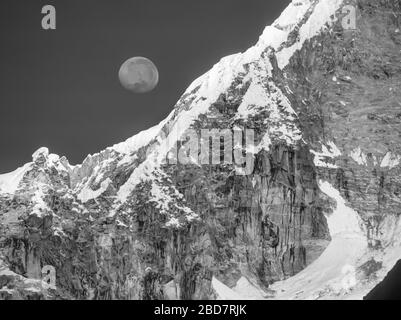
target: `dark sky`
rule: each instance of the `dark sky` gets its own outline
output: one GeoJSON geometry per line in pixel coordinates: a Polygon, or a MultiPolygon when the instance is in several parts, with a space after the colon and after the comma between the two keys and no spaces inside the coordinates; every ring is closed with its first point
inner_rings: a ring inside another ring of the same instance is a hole
{"type": "Polygon", "coordinates": [[[87,154],[97,152],[106,147],[124,140],[138,132],[158,123],[170,112],[182,93],[191,82],[205,72],[223,56],[245,50],[256,42],[264,27],[272,22],[291,0],[61,0],[57,1],[17,0],[1,0],[0,17],[0,173],[11,171],[31,160],[31,155],[39,146],[47,146],[51,152],[66,156],[72,164],[81,162],[87,154]],[[135,95],[123,89],[118,80],[118,70],[123,61],[132,56],[146,56],[157,65],[160,75],[160,85],[153,91],[145,95],[135,95]],[[41,28],[42,7],[47,4],[55,5],[57,12],[57,30],[47,32],[41,28]]]}

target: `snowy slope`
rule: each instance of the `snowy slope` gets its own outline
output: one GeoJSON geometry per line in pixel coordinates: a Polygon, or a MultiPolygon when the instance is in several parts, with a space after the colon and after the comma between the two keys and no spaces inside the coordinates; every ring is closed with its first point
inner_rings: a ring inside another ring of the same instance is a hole
{"type": "MultiPolygon", "coordinates": [[[[301,1],[294,0],[276,21],[265,29],[257,44],[242,54],[240,53],[225,57],[208,72],[193,82],[183,95],[192,102],[176,116],[172,114],[168,117],[169,129],[167,134],[160,134],[157,148],[149,155],[147,159],[136,168],[126,183],[122,186],[118,192],[115,206],[116,210],[125,203],[139,182],[150,179],[154,179],[154,173],[158,171],[162,162],[168,153],[180,139],[185,132],[200,115],[207,113],[210,107],[225,92],[233,85],[234,80],[240,78],[243,83],[250,82],[250,86],[239,109],[238,117],[248,117],[256,110],[267,108],[272,108],[268,136],[278,136],[289,144],[294,143],[302,138],[301,134],[294,122],[296,115],[285,95],[272,82],[266,86],[264,80],[270,76],[273,67],[265,53],[267,49],[274,50],[281,69],[285,68],[293,54],[302,47],[305,41],[316,35],[334,22],[333,17],[344,1],[340,0],[301,1]],[[288,36],[295,28],[299,29],[299,40],[294,44],[287,45],[288,36]],[[284,103],[285,107],[283,111],[277,109],[278,100],[284,103]],[[249,66],[251,71],[246,72],[249,66]]],[[[268,143],[269,139],[263,139],[268,143]]],[[[152,128],[152,133],[156,132],[152,128]]],[[[268,145],[263,148],[268,149],[268,145]]],[[[115,214],[114,210],[111,215],[115,214]]]]}
{"type": "MultiPolygon", "coordinates": [[[[327,182],[320,182],[320,188],[325,194],[337,202],[332,214],[327,215],[328,224],[332,240],[328,247],[320,257],[305,269],[296,275],[286,280],[274,283],[269,289],[276,292],[273,299],[286,300],[310,299],[312,300],[322,298],[326,299],[335,298],[348,299],[346,298],[361,299],[371,287],[363,291],[359,291],[359,295],[352,294],[352,290],[357,285],[356,274],[356,270],[359,260],[367,253],[367,240],[365,233],[362,229],[362,223],[358,213],[348,207],[338,191],[327,182]]],[[[231,289],[214,279],[214,287],[216,291],[221,299],[229,299],[238,294],[240,299],[264,299],[266,294],[255,286],[249,283],[245,278],[241,278],[234,289],[231,289]]]]}
{"type": "Polygon", "coordinates": [[[325,194],[336,201],[336,206],[332,214],[327,216],[330,233],[332,240],[328,247],[318,259],[298,274],[282,282],[278,282],[273,285],[271,289],[277,291],[276,299],[317,299],[324,297],[324,299],[346,297],[352,287],[356,285],[355,272],[358,260],[363,256],[367,248],[367,240],[364,232],[361,228],[362,224],[358,213],[346,206],[345,202],[338,191],[331,186],[328,182],[320,182],[320,188],[325,194]]]}
{"type": "MultiPolygon", "coordinates": [[[[384,277],[396,263],[401,255],[401,240],[400,231],[401,225],[400,220],[391,219],[387,222],[388,228],[387,232],[389,245],[382,253],[374,254],[369,249],[365,230],[359,214],[351,208],[346,205],[345,201],[337,190],[327,182],[320,182],[320,190],[336,202],[333,213],[326,215],[332,240],[328,247],[318,259],[298,274],[283,281],[274,283],[269,289],[274,292],[273,297],[267,299],[290,300],[343,299],[361,300],[374,286],[376,282],[363,281],[358,276],[358,270],[362,264],[373,258],[384,263],[379,276],[384,277]]],[[[235,299],[243,300],[252,299],[265,299],[268,295],[247,280],[243,276],[233,289],[213,278],[213,286],[220,299],[224,300],[235,299]]]]}
{"type": "Polygon", "coordinates": [[[3,193],[14,194],[18,187],[25,173],[31,168],[32,164],[33,163],[28,163],[23,166],[24,167],[19,168],[12,172],[5,174],[1,174],[0,177],[0,193],[3,193]]]}

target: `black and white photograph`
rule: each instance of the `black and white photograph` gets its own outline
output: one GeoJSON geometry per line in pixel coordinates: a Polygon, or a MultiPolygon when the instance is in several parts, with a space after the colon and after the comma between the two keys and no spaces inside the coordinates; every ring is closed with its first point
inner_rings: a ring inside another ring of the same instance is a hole
{"type": "Polygon", "coordinates": [[[264,315],[252,303],[266,308],[280,300],[401,300],[401,0],[2,0],[0,4],[0,300],[130,300],[135,307],[148,306],[143,319],[208,317],[251,318],[250,314],[264,315]]]}

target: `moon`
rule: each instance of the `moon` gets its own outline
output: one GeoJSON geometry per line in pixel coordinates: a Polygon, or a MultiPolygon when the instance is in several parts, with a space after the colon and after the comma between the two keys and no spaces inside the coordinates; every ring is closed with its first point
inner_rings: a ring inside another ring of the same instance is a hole
{"type": "Polygon", "coordinates": [[[154,63],[150,60],[144,57],[133,57],[124,62],[120,68],[119,73],[119,79],[122,86],[126,89],[135,93],[146,93],[151,91],[157,86],[159,79],[159,74],[157,68],[154,63]]]}

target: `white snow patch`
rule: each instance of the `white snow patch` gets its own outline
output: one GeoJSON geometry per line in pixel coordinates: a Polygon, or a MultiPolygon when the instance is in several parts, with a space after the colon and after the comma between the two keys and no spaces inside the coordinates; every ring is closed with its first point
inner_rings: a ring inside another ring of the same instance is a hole
{"type": "MultiPolygon", "coordinates": [[[[332,239],[330,244],[319,258],[298,274],[286,280],[278,282],[272,285],[271,289],[277,292],[275,299],[347,299],[352,288],[356,285],[355,276],[350,270],[354,270],[360,258],[366,253],[368,245],[365,234],[361,227],[362,223],[358,213],[346,205],[338,190],[334,188],[327,182],[319,182],[320,188],[325,194],[334,199],[337,203],[333,213],[327,215],[327,219],[330,233],[332,239]]],[[[352,298],[362,299],[363,295],[359,296],[353,294],[352,298]]]]}
{"type": "Polygon", "coordinates": [[[30,214],[33,215],[37,215],[35,216],[41,217],[45,214],[51,211],[47,204],[45,203],[44,198],[46,195],[47,187],[46,185],[42,183],[38,183],[34,194],[31,199],[31,200],[34,204],[34,205],[30,214]]]}
{"type": "Polygon", "coordinates": [[[58,155],[54,154],[50,154],[48,155],[48,159],[49,165],[50,165],[54,166],[58,172],[64,171],[69,172],[67,171],[72,170],[70,165],[67,163],[65,164],[69,167],[67,167],[60,161],[60,157],[58,155]]]}
{"type": "Polygon", "coordinates": [[[394,153],[388,152],[383,159],[380,166],[383,168],[387,167],[391,169],[395,167],[400,165],[401,161],[401,156],[393,154],[394,153]]]}
{"type": "MultiPolygon", "coordinates": [[[[284,48],[284,49],[277,53],[278,64],[281,69],[285,67],[289,62],[290,58],[293,56],[296,51],[301,49],[306,41],[317,35],[325,28],[326,24],[331,25],[335,22],[332,18],[336,12],[340,8],[344,1],[342,0],[320,0],[315,7],[311,15],[307,21],[302,25],[299,31],[299,40],[293,46],[284,48]]],[[[308,10],[311,9],[312,3],[309,1],[305,1],[301,3],[305,6],[304,10],[308,10]]],[[[295,4],[297,2],[293,2],[290,6],[295,4]]],[[[283,16],[286,12],[286,9],[283,14],[283,16]]]]}
{"type": "Polygon", "coordinates": [[[137,155],[132,155],[134,156],[129,155],[125,155],[118,163],[117,165],[118,167],[129,164],[133,163],[138,158],[137,155]]]}
{"type": "Polygon", "coordinates": [[[159,186],[156,182],[154,182],[150,191],[151,199],[150,201],[156,203],[156,207],[163,213],[168,213],[169,211],[169,205],[172,201],[173,203],[173,198],[169,195],[170,189],[169,191],[169,187],[165,186],[163,187],[159,186]]]}
{"type": "Polygon", "coordinates": [[[173,185],[165,186],[160,186],[157,181],[152,181],[152,187],[150,191],[150,197],[149,201],[155,203],[157,208],[160,210],[160,213],[169,215],[169,220],[166,224],[167,227],[174,227],[179,228],[181,225],[179,221],[176,217],[172,215],[170,206],[173,206],[177,209],[185,214],[185,219],[189,222],[199,219],[199,215],[195,213],[188,207],[180,203],[185,200],[183,196],[173,185]]]}
{"type": "Polygon", "coordinates": [[[37,159],[41,156],[45,157],[46,158],[48,157],[49,153],[49,152],[48,148],[44,147],[41,147],[32,154],[33,161],[36,162],[37,159]]]}
{"type": "Polygon", "coordinates": [[[174,217],[172,217],[166,224],[167,228],[168,227],[180,228],[181,225],[178,219],[174,217]]]}
{"type": "Polygon", "coordinates": [[[350,156],[352,159],[360,165],[367,165],[367,158],[365,154],[362,151],[360,147],[357,148],[351,151],[350,156]]]}
{"type": "Polygon", "coordinates": [[[236,117],[239,118],[247,118],[258,113],[262,110],[269,111],[269,116],[265,120],[267,131],[260,144],[255,151],[257,152],[263,149],[268,150],[271,143],[271,139],[274,137],[287,141],[285,142],[292,145],[302,138],[301,132],[297,127],[294,122],[297,116],[286,96],[272,82],[265,84],[259,79],[264,79],[267,77],[259,72],[266,72],[255,69],[255,71],[251,72],[252,78],[251,83],[246,93],[243,98],[242,102],[238,109],[236,117]]]}
{"type": "Polygon", "coordinates": [[[218,280],[214,277],[212,279],[212,286],[215,291],[217,295],[217,300],[244,300],[244,297],[239,294],[218,280]]]}
{"type": "Polygon", "coordinates": [[[293,29],[296,23],[299,23],[304,16],[311,7],[311,0],[293,0],[289,6],[285,9],[279,18],[275,21],[274,25],[282,29],[289,30],[293,29]]]}
{"type": "Polygon", "coordinates": [[[240,294],[244,299],[255,300],[261,300],[265,298],[266,294],[263,290],[262,290],[256,285],[250,282],[246,277],[242,276],[238,281],[236,285],[233,289],[236,293],[240,294]]]}
{"type": "Polygon", "coordinates": [[[263,137],[261,141],[257,147],[255,153],[258,153],[263,150],[268,151],[270,150],[271,142],[271,140],[269,132],[267,132],[263,137]]]}
{"type": "Polygon", "coordinates": [[[263,84],[256,82],[256,80],[253,80],[243,98],[242,102],[239,107],[237,113],[237,117],[247,117],[253,110],[251,109],[257,109],[252,113],[256,113],[262,108],[267,108],[271,104],[272,100],[269,94],[263,84]]]}
{"type": "Polygon", "coordinates": [[[242,276],[237,282],[234,288],[230,288],[220,281],[213,277],[212,280],[212,286],[214,290],[217,294],[217,300],[263,300],[267,294],[256,285],[250,282],[246,277],[242,276]]]}
{"type": "Polygon", "coordinates": [[[329,229],[331,237],[334,237],[339,234],[346,235],[350,235],[364,239],[366,238],[364,233],[361,228],[363,224],[360,218],[358,213],[351,208],[347,207],[345,201],[340,194],[340,192],[333,187],[327,182],[320,182],[319,186],[322,192],[323,192],[328,196],[336,200],[337,205],[333,213],[326,216],[329,229]]]}
{"type": "Polygon", "coordinates": [[[310,152],[314,154],[314,163],[316,167],[334,168],[338,168],[338,166],[327,162],[328,159],[333,159],[339,156],[341,156],[341,152],[336,145],[332,142],[328,142],[328,147],[326,147],[323,143],[322,146],[322,152],[318,152],[313,150],[310,152]]]}
{"type": "Polygon", "coordinates": [[[35,162],[41,157],[43,157],[46,161],[47,165],[55,167],[59,172],[62,171],[68,171],[73,169],[73,166],[72,166],[66,161],[64,165],[60,160],[60,158],[57,154],[49,153],[49,149],[46,147],[41,147],[32,154],[33,163],[34,162],[35,162]]]}
{"type": "Polygon", "coordinates": [[[0,193],[14,194],[18,187],[26,172],[30,170],[32,166],[32,163],[28,163],[23,166],[19,168],[12,172],[0,175],[0,193]]]}
{"type": "Polygon", "coordinates": [[[109,149],[111,149],[118,152],[122,154],[126,154],[128,155],[149,144],[152,140],[156,138],[157,134],[163,126],[165,122],[165,120],[153,127],[146,130],[142,131],[130,138],[123,142],[116,144],[109,149]]]}
{"type": "Polygon", "coordinates": [[[96,190],[92,190],[90,187],[86,187],[81,190],[77,197],[80,200],[84,203],[89,201],[89,200],[97,198],[107,190],[112,181],[108,178],[102,182],[100,187],[96,190]]]}

